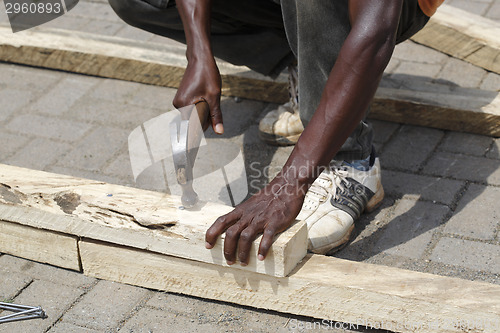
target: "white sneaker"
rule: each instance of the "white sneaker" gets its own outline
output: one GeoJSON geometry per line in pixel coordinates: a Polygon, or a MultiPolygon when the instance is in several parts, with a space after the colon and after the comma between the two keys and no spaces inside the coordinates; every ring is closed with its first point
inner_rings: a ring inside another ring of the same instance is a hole
{"type": "Polygon", "coordinates": [[[304,128],[300,118],[298,106],[298,75],[296,66],[289,66],[289,85],[290,101],[287,103],[268,113],[259,123],[259,137],[265,142],[272,145],[278,145],[283,146],[296,144],[304,128]]]}
{"type": "Polygon", "coordinates": [[[371,212],[380,205],[384,196],[384,192],[381,182],[381,172],[379,159],[377,157],[369,171],[361,171],[345,164],[331,166],[320,175],[312,185],[306,195],[302,209],[297,218],[306,221],[308,227],[309,251],[320,254],[332,253],[339,250],[348,243],[354,228],[354,222],[360,217],[363,212],[371,212]]]}

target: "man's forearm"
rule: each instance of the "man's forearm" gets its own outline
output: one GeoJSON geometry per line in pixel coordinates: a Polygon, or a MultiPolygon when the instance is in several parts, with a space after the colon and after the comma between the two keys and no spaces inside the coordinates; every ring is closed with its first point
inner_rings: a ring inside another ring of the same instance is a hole
{"type": "MultiPolygon", "coordinates": [[[[354,27],[344,44],[326,83],[319,106],[293,151],[284,168],[284,174],[288,170],[292,170],[291,178],[295,177],[302,184],[310,184],[316,178],[323,167],[327,166],[349,136],[364,117],[376,91],[384,70],[391,57],[395,44],[395,25],[380,33],[366,32],[366,29],[358,29],[354,27]],[[297,175],[297,170],[302,171],[297,175]]],[[[398,14],[398,7],[394,9],[394,15],[398,14]]]]}
{"type": "Polygon", "coordinates": [[[176,4],[183,24],[186,38],[187,50],[186,55],[188,60],[197,60],[201,57],[202,58],[210,57],[213,61],[213,56],[210,41],[210,24],[212,0],[176,0],[176,4]]]}

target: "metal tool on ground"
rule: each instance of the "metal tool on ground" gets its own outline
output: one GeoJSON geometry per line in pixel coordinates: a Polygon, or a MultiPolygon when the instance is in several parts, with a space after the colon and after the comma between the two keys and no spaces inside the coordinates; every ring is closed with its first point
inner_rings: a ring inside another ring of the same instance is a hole
{"type": "Polygon", "coordinates": [[[177,181],[182,189],[182,194],[181,198],[183,206],[187,208],[193,207],[199,200],[197,193],[194,190],[192,185],[193,179],[193,169],[196,157],[203,134],[202,124],[204,124],[208,118],[209,112],[209,107],[207,103],[203,101],[196,104],[194,108],[183,108],[181,112],[181,121],[170,123],[170,130],[173,158],[177,181]],[[195,108],[196,112],[193,112],[195,108]]]}
{"type": "Polygon", "coordinates": [[[0,324],[3,323],[18,321],[38,318],[46,320],[47,316],[41,307],[37,307],[21,305],[9,303],[0,302],[0,310],[4,310],[13,312],[4,316],[0,317],[0,324]]]}

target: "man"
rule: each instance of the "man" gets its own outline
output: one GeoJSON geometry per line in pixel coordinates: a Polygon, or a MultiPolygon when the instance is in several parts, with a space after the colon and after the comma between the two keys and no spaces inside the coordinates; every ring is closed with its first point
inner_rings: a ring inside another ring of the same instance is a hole
{"type": "Polygon", "coordinates": [[[372,146],[373,130],[364,120],[378,85],[396,44],[408,38],[423,27],[443,0],[285,0],[278,1],[262,0],[156,0],[109,0],[112,7],[128,24],[186,43],[188,66],[173,103],[177,108],[204,100],[210,105],[210,121],[215,133],[223,133],[222,113],[220,109],[221,79],[213,55],[237,65],[245,65],[265,75],[275,76],[297,59],[299,71],[290,70],[291,101],[265,117],[260,124],[261,137],[267,142],[275,144],[296,144],[280,173],[263,189],[229,213],[216,220],[206,233],[206,248],[213,247],[218,237],[225,232],[224,254],[228,264],[234,264],[238,258],[243,266],[248,263],[250,246],[259,234],[263,234],[259,249],[259,259],[264,260],[276,234],[288,228],[297,216],[307,222],[309,233],[309,250],[316,253],[331,253],[347,243],[354,228],[354,222],[364,212],[376,208],[382,201],[384,194],[380,179],[380,165],[372,146]]]}

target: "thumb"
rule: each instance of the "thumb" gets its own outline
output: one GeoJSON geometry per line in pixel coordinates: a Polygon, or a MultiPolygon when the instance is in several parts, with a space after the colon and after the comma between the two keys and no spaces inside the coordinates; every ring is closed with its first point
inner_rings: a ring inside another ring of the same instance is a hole
{"type": "Polygon", "coordinates": [[[224,133],[223,120],[222,113],[220,107],[220,103],[214,103],[214,105],[210,107],[210,113],[211,121],[214,132],[218,134],[222,134],[224,133]]]}

